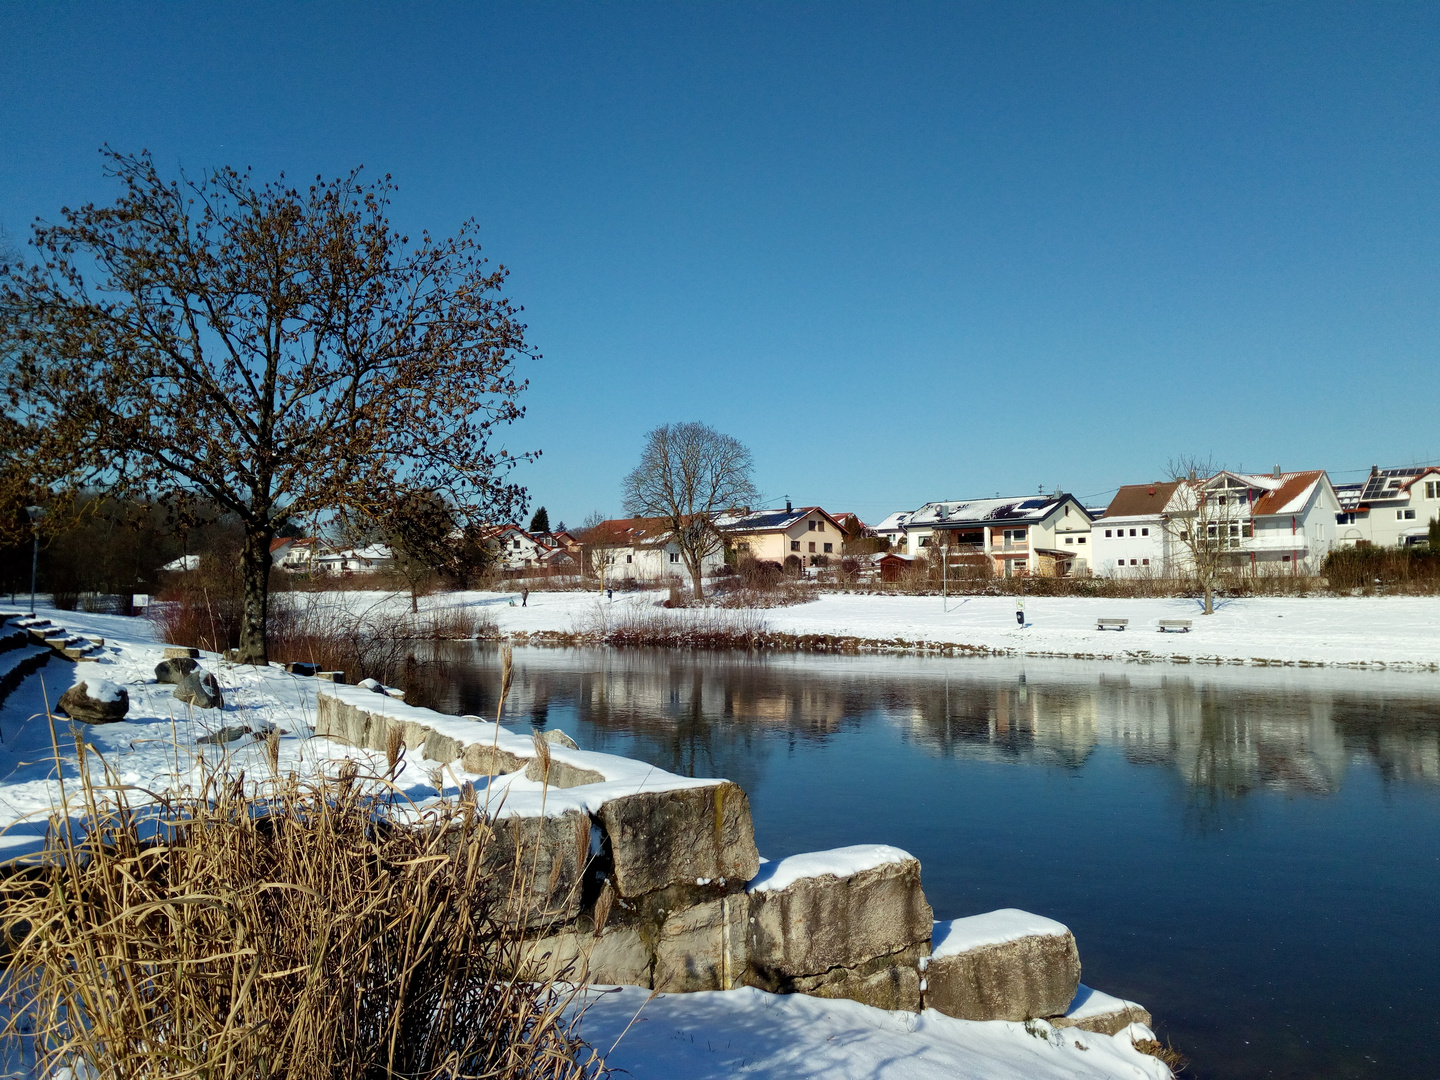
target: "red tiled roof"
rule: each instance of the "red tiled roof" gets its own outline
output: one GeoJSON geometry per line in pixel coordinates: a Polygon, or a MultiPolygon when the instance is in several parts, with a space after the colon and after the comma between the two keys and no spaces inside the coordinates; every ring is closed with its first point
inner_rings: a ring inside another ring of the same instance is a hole
{"type": "Polygon", "coordinates": [[[1164,511],[1181,481],[1163,483],[1121,486],[1102,517],[1124,517],[1158,515],[1164,511]]]}
{"type": "Polygon", "coordinates": [[[1281,474],[1281,486],[1258,497],[1252,511],[1252,515],[1263,515],[1290,512],[1301,509],[1290,505],[1325,475],[1322,469],[1302,472],[1281,474]]]}

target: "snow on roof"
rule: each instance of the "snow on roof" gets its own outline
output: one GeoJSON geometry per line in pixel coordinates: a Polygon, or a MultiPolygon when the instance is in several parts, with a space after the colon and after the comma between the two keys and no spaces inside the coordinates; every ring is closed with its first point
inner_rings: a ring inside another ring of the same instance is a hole
{"type": "Polygon", "coordinates": [[[200,560],[199,555],[185,555],[163,565],[161,569],[168,572],[191,571],[198,569],[200,560]]]}
{"type": "Polygon", "coordinates": [[[907,523],[907,527],[980,523],[990,521],[1037,521],[1043,519],[1057,506],[1066,500],[1075,501],[1071,495],[1061,494],[1006,497],[976,500],[952,500],[928,503],[912,513],[907,523]]]}
{"type": "Polygon", "coordinates": [[[369,561],[387,560],[393,557],[392,549],[387,545],[377,544],[361,548],[339,549],[325,554],[319,557],[320,561],[364,560],[369,561]]]}
{"type": "Polygon", "coordinates": [[[912,511],[904,511],[890,514],[874,527],[874,532],[881,533],[902,531],[911,517],[912,511]]]}
{"type": "Polygon", "coordinates": [[[811,514],[818,513],[822,515],[839,529],[839,522],[819,506],[808,506],[785,509],[757,511],[726,519],[722,522],[717,522],[718,527],[727,532],[744,533],[784,530],[788,529],[811,514]]]}
{"type": "Polygon", "coordinates": [[[780,891],[799,880],[829,875],[838,878],[845,878],[883,865],[910,861],[915,858],[907,852],[889,845],[863,844],[792,856],[775,862],[763,862],[756,876],[747,886],[747,892],[780,891]]]}
{"type": "Polygon", "coordinates": [[[1366,502],[1396,499],[1408,496],[1409,490],[1420,477],[1431,474],[1440,474],[1440,467],[1432,466],[1412,466],[1400,468],[1374,469],[1370,477],[1365,481],[1359,501],[1366,502]]]}
{"type": "Polygon", "coordinates": [[[1018,909],[1008,908],[979,915],[942,922],[936,922],[932,931],[932,960],[969,951],[986,946],[1000,944],[1032,936],[1062,936],[1069,933],[1069,928],[1056,921],[1018,909]]]}

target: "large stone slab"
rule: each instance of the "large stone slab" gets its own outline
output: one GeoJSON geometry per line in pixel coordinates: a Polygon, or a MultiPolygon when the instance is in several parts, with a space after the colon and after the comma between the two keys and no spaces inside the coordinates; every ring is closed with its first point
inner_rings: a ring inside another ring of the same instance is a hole
{"type": "Polygon", "coordinates": [[[1073,935],[1062,923],[1015,909],[1002,910],[935,925],[931,955],[926,966],[924,1004],[950,1016],[970,1020],[999,1020],[1018,1021],[1062,1015],[1075,997],[1079,985],[1080,963],[1073,935]]]}
{"type": "Polygon", "coordinates": [[[129,701],[127,689],[107,680],[94,679],[76,683],[62,694],[57,703],[57,707],[72,719],[89,724],[109,723],[122,720],[128,712],[129,701]]]}
{"type": "Polygon", "coordinates": [[[635,926],[607,926],[598,937],[587,930],[570,929],[526,942],[523,952],[533,978],[558,978],[568,981],[613,985],[629,985],[650,988],[652,957],[650,949],[635,926]]]}
{"type": "Polygon", "coordinates": [[[1150,1012],[1137,1003],[1121,999],[1092,989],[1081,983],[1074,998],[1063,1016],[1052,1018],[1051,1023],[1057,1027],[1076,1027],[1099,1034],[1115,1035],[1133,1023],[1139,1023],[1148,1028],[1153,1027],[1153,1019],[1150,1012]]]}
{"type": "Polygon", "coordinates": [[[881,1009],[917,1011],[921,1008],[921,973],[919,968],[928,949],[927,945],[916,945],[895,954],[873,958],[852,967],[837,967],[821,974],[780,978],[772,989],[781,992],[796,992],[818,997],[850,999],[881,1009]]]}
{"type": "Polygon", "coordinates": [[[743,882],[753,878],[759,866],[749,802],[743,790],[727,780],[710,785],[656,791],[644,791],[608,799],[595,815],[608,840],[613,859],[613,878],[620,897],[635,897],[675,883],[720,881],[743,882]]]}
{"type": "Polygon", "coordinates": [[[928,943],[934,916],[922,890],[919,861],[902,850],[884,845],[862,845],[797,856],[766,865],[748,887],[751,899],[750,960],[759,984],[779,989],[797,976],[816,976],[836,968],[860,968],[871,961],[928,943]]]}
{"type": "Polygon", "coordinates": [[[658,924],[654,933],[654,964],[653,989],[665,992],[686,992],[729,989],[743,982],[747,967],[746,929],[750,905],[744,892],[736,891],[700,903],[670,911],[658,924]]]}
{"type": "Polygon", "coordinates": [[[581,912],[584,872],[590,856],[590,817],[581,810],[570,810],[562,814],[540,817],[503,817],[491,822],[495,833],[486,850],[485,861],[499,877],[509,917],[528,926],[542,926],[575,919],[581,912]]]}
{"type": "Polygon", "coordinates": [[[177,658],[163,659],[155,668],[155,676],[157,683],[179,685],[187,675],[199,669],[198,661],[188,657],[177,658]]]}
{"type": "Polygon", "coordinates": [[[525,766],[525,777],[534,782],[546,782],[550,787],[571,788],[596,783],[603,783],[607,779],[600,772],[551,758],[548,771],[543,770],[539,758],[531,758],[525,766]]]}

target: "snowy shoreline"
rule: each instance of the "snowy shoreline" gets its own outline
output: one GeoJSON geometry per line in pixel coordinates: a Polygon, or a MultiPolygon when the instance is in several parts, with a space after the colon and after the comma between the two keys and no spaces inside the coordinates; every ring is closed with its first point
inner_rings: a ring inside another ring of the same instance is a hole
{"type": "MultiPolygon", "coordinates": [[[[823,593],[810,603],[742,612],[763,622],[763,635],[773,648],[828,652],[942,653],[1087,660],[1102,662],[1308,667],[1440,672],[1440,597],[1269,597],[1222,600],[1212,616],[1201,615],[1197,601],[1186,599],[1025,598],[1023,627],[1017,623],[1015,597],[921,597],[823,593]],[[1190,620],[1189,632],[1159,632],[1160,620],[1190,620]],[[1129,620],[1124,631],[1097,629],[1100,618],[1129,620]]],[[[659,618],[676,622],[740,615],[742,611],[712,608],[667,610],[659,605],[669,592],[617,593],[611,600],[598,593],[533,591],[523,607],[516,593],[474,592],[439,593],[422,599],[422,610],[456,608],[493,620],[499,633],[519,643],[569,645],[599,642],[599,629],[627,617],[659,618]]],[[[408,598],[360,592],[324,594],[351,610],[408,607],[408,598]]]]}

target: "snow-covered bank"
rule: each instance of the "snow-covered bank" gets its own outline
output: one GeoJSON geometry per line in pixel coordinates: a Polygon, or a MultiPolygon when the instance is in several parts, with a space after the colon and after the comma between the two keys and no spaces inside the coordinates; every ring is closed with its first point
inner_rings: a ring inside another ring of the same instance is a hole
{"type": "MultiPolygon", "coordinates": [[[[1214,615],[1204,616],[1197,601],[1182,599],[1025,598],[1023,627],[1017,624],[1015,597],[929,597],[823,594],[811,603],[763,611],[766,630],[778,635],[825,635],[857,639],[896,650],[949,643],[1003,654],[1129,661],[1396,668],[1440,671],[1440,597],[1274,597],[1221,600],[1214,615]],[[1190,619],[1189,633],[1159,632],[1161,620],[1190,619]],[[1097,629],[1099,618],[1129,619],[1124,631],[1097,629]]],[[[490,615],[503,633],[565,635],[585,633],[631,612],[679,619],[694,617],[684,610],[671,612],[657,606],[668,592],[617,594],[609,600],[593,592],[535,592],[522,607],[514,593],[443,593],[425,599],[430,607],[462,607],[490,615]]],[[[361,610],[386,601],[377,593],[331,594],[335,601],[361,610]]],[[[408,597],[387,602],[408,607],[408,597]]]]}
{"type": "Polygon", "coordinates": [[[1088,1080],[1092,1078],[1166,1079],[1172,1074],[1161,1062],[1136,1050],[1131,1040],[1152,1037],[1141,1024],[1112,1037],[1044,1023],[973,1022],[950,1018],[930,1009],[922,1013],[888,1012],[845,1000],[770,994],[752,988],[678,995],[659,995],[647,1002],[648,992],[628,987],[592,996],[581,1032],[603,1052],[614,1046],[607,1063],[638,1080],[725,1080],[738,1076],[769,1080],[812,1078],[831,1080],[1088,1080]]]}

